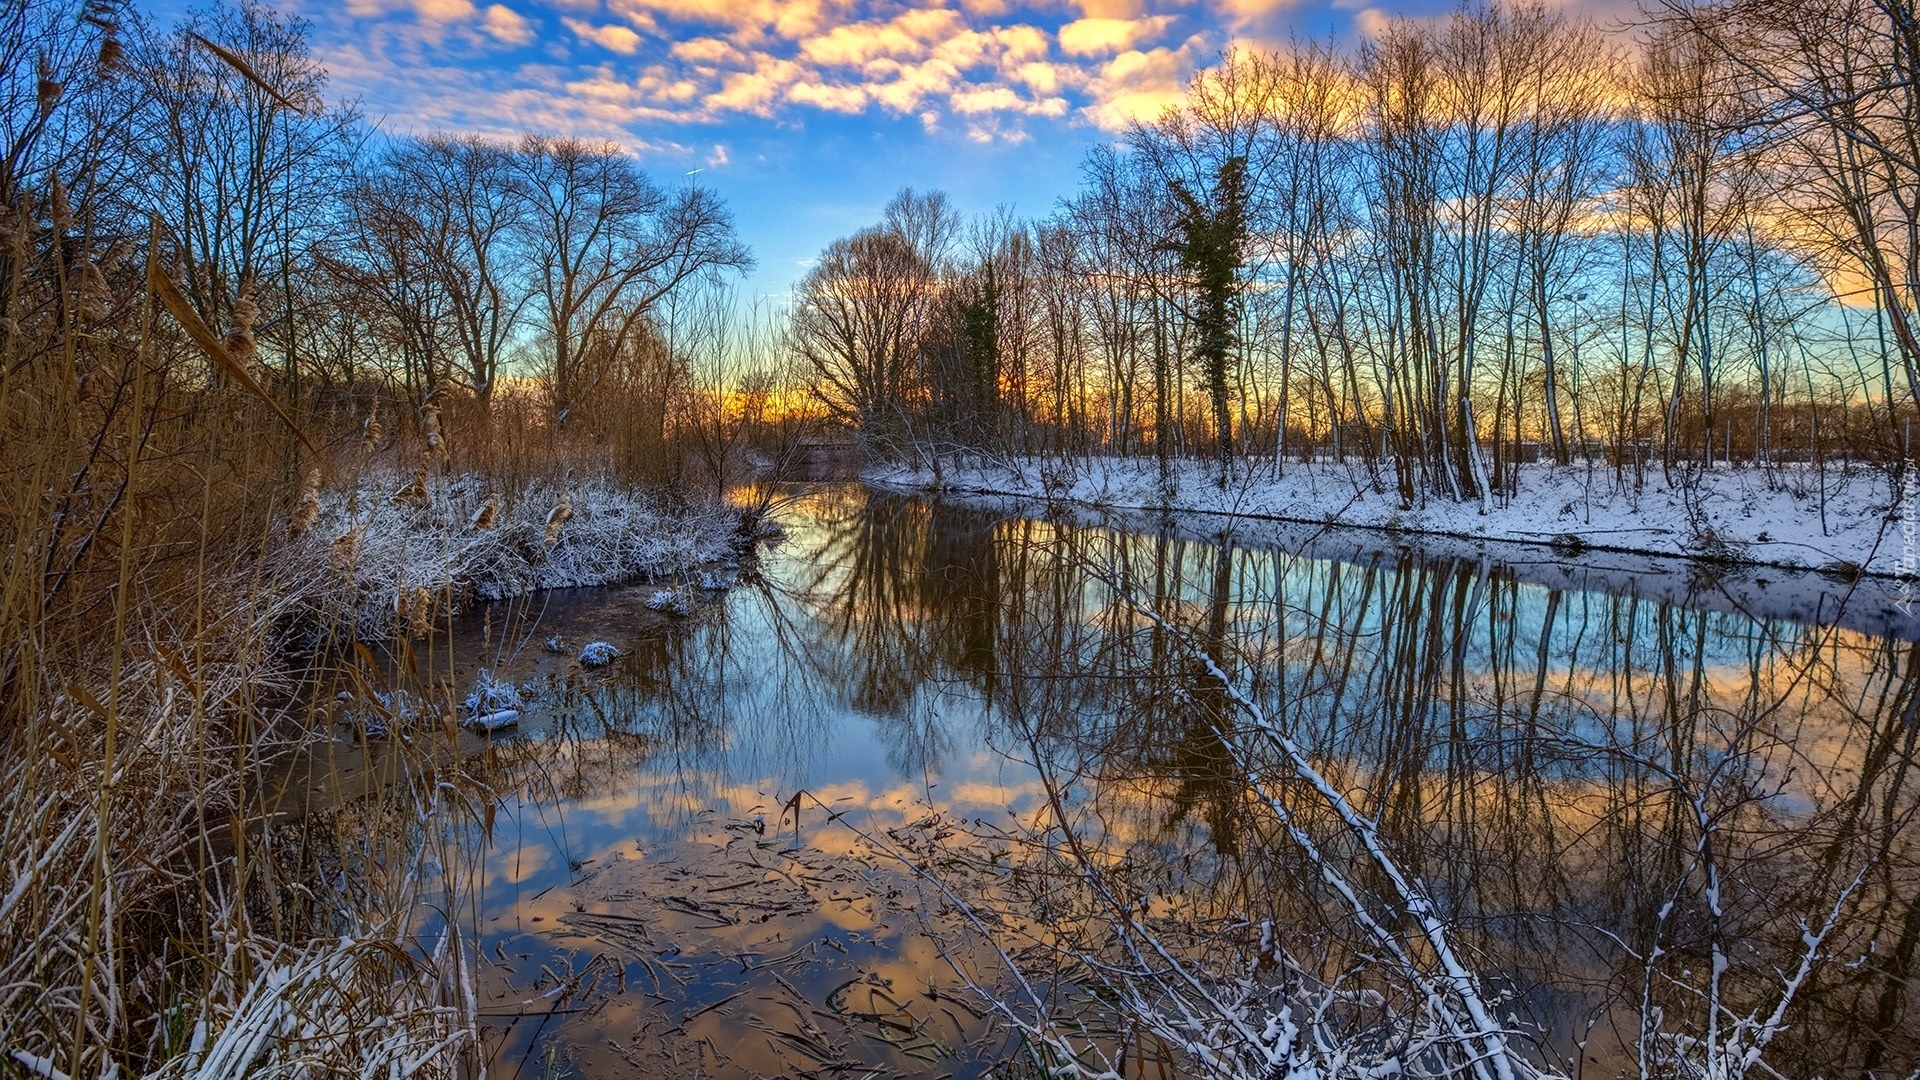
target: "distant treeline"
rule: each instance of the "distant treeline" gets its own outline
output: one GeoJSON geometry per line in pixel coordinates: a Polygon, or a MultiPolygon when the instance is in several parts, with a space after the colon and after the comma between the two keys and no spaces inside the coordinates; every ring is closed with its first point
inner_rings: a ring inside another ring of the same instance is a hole
{"type": "Polygon", "coordinates": [[[1905,0],[1736,0],[1695,7],[1673,0],[1623,35],[1540,4],[1470,5],[1441,20],[1397,20],[1351,49],[1303,42],[1272,51],[1236,48],[1193,79],[1181,103],[1086,157],[1080,190],[1041,220],[1000,213],[964,222],[940,194],[901,193],[878,224],[830,244],[795,295],[792,341],[816,400],[835,417],[893,451],[1192,456],[1289,460],[1320,455],[1374,463],[1403,490],[1469,498],[1507,487],[1515,463],[1600,458],[1621,469],[1713,462],[1905,461],[1920,387],[1920,91],[1914,80],[1920,32],[1905,0]]]}
{"type": "Polygon", "coordinates": [[[131,341],[149,249],[203,322],[217,334],[245,331],[241,360],[273,395],[344,445],[377,410],[407,419],[428,399],[484,422],[507,386],[532,427],[602,443],[660,444],[689,379],[688,347],[674,335],[716,336],[707,286],[752,262],[718,196],[693,182],[661,187],[620,147],[531,134],[515,142],[464,136],[387,136],[330,95],[327,71],[311,56],[305,23],[252,0],[215,6],[168,27],[110,0],[33,0],[0,10],[0,197],[6,242],[0,245],[0,305],[9,321],[9,362],[22,372],[75,331],[93,339],[131,341]]]}

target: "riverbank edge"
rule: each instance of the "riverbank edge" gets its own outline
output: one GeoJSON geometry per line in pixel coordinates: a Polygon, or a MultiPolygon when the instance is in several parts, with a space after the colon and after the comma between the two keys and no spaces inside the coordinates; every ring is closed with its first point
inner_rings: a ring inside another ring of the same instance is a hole
{"type": "MultiPolygon", "coordinates": [[[[1180,462],[1178,492],[1200,491],[1237,499],[1233,506],[1208,505],[1191,498],[1162,501],[1125,497],[1110,486],[1117,474],[1128,492],[1144,481],[1158,485],[1150,463],[1116,469],[1107,461],[1062,484],[1034,474],[1047,464],[1029,460],[1019,471],[1009,465],[934,470],[887,465],[862,471],[861,482],[898,493],[1008,497],[1106,511],[1169,515],[1190,514],[1368,532],[1389,538],[1424,536],[1477,543],[1515,544],[1548,550],[1565,559],[1590,551],[1676,559],[1709,569],[1773,569],[1826,575],[1842,580],[1865,578],[1905,586],[1920,570],[1911,553],[1900,549],[1904,531],[1916,517],[1863,499],[1833,511],[1847,536],[1825,536],[1826,546],[1810,542],[1805,519],[1786,523],[1794,531],[1765,540],[1768,530],[1723,531],[1724,521],[1707,522],[1714,533],[1696,545],[1629,543],[1595,540],[1594,522],[1557,531],[1459,528],[1455,520],[1478,516],[1477,503],[1435,504],[1409,511],[1390,510],[1391,521],[1369,520],[1346,513],[1354,503],[1309,502],[1313,509],[1292,513],[1259,505],[1262,497],[1286,499],[1290,493],[1243,482],[1222,492],[1190,462],[1180,462]],[[1815,565],[1788,553],[1774,558],[1754,553],[1758,549],[1803,549],[1824,557],[1815,565]],[[1437,512],[1448,518],[1448,525],[1420,522],[1419,517],[1437,512]]],[[[1297,466],[1285,483],[1295,489],[1302,471],[1312,483],[1371,484],[1369,478],[1348,468],[1297,466]]],[[[1598,533],[1672,533],[1674,529],[1652,522],[1635,522],[1622,527],[1598,529],[1598,533]]],[[[1728,475],[1708,473],[1703,477],[1713,489],[1730,486],[1728,475]]],[[[1529,471],[1534,478],[1557,467],[1541,466],[1529,471]]],[[[1780,490],[1775,503],[1799,497],[1780,490]]],[[[1615,516],[1605,524],[1619,526],[1623,518],[1615,516]]],[[[1733,485],[1749,479],[1734,474],[1733,485]]]]}
{"type": "Polygon", "coordinates": [[[296,653],[345,636],[366,643],[419,633],[430,623],[467,611],[476,602],[499,601],[557,588],[610,587],[680,578],[745,556],[759,541],[751,512],[720,501],[668,504],[659,494],[599,477],[508,486],[474,473],[424,483],[418,479],[390,495],[391,477],[320,497],[312,526],[274,552],[296,616],[287,623],[284,644],[296,653]]]}

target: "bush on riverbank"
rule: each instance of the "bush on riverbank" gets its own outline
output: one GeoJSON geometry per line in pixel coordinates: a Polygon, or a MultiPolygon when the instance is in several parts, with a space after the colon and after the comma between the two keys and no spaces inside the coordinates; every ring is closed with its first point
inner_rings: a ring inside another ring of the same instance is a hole
{"type": "Polygon", "coordinates": [[[682,575],[702,565],[739,555],[744,544],[739,513],[714,504],[673,509],[657,494],[635,489],[604,475],[558,482],[535,480],[509,490],[481,475],[467,474],[437,482],[418,477],[398,485],[385,476],[361,480],[344,491],[320,494],[312,526],[282,549],[292,607],[290,630],[296,638],[309,641],[324,635],[369,641],[417,634],[421,626],[464,611],[476,600],[496,600],[544,589],[606,585],[682,575]]]}

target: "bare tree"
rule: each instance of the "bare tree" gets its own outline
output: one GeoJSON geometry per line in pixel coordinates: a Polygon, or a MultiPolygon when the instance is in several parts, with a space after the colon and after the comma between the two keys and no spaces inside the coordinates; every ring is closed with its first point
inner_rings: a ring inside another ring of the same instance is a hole
{"type": "MultiPolygon", "coordinates": [[[[1877,306],[1904,368],[1900,392],[1920,405],[1920,233],[1913,227],[1920,218],[1920,22],[1909,0],[1740,0],[1703,4],[1664,0],[1662,10],[1718,58],[1743,73],[1760,102],[1753,117],[1756,132],[1768,146],[1781,198],[1810,236],[1829,272],[1848,275],[1862,286],[1852,299],[1877,306]]],[[[1889,374],[1883,392],[1894,393],[1889,374]]]]}
{"type": "Polygon", "coordinates": [[[537,312],[547,339],[551,401],[556,424],[561,427],[581,396],[593,390],[579,379],[583,353],[591,340],[617,354],[660,300],[695,277],[749,269],[753,259],[735,237],[730,213],[712,192],[693,184],[670,193],[658,188],[618,146],[592,145],[575,140],[529,135],[519,150],[517,195],[526,202],[522,237],[537,278],[537,312]]]}
{"type": "Polygon", "coordinates": [[[792,338],[798,357],[811,374],[813,391],[832,418],[884,443],[911,437],[911,412],[925,388],[922,336],[927,332],[941,277],[941,265],[952,242],[957,220],[942,194],[920,195],[905,189],[888,205],[882,224],[831,243],[797,288],[792,318],[792,338]]]}
{"type": "Polygon", "coordinates": [[[533,294],[531,267],[516,246],[524,234],[525,212],[516,190],[516,155],[513,149],[473,136],[435,135],[397,145],[385,165],[422,225],[417,236],[445,294],[449,327],[461,364],[449,367],[485,407],[497,384],[507,352],[533,294]]]}
{"type": "Polygon", "coordinates": [[[164,34],[144,27],[129,49],[129,66],[144,103],[135,118],[144,175],[137,199],[168,222],[177,241],[183,289],[203,320],[224,327],[240,291],[252,287],[258,304],[269,288],[278,285],[283,305],[259,304],[266,309],[290,306],[295,259],[327,235],[337,215],[356,140],[357,116],[322,104],[327,73],[311,56],[304,23],[249,0],[236,8],[219,8],[164,34]],[[206,46],[208,41],[237,56],[256,77],[252,79],[206,46]]]}

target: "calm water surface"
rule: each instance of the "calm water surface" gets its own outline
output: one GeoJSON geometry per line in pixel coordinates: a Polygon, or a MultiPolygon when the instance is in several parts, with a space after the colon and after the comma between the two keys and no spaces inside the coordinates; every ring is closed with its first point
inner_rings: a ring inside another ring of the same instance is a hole
{"type": "MultiPolygon", "coordinates": [[[[463,624],[450,650],[457,684],[485,665],[522,685],[532,702],[517,733],[464,743],[496,798],[470,844],[485,881],[473,917],[490,965],[482,977],[494,1076],[974,1076],[1026,1053],[962,982],[1005,985],[1006,967],[954,905],[966,897],[1068,1009],[1085,988],[1042,970],[1046,946],[1081,940],[1099,920],[1058,887],[1066,827],[1153,910],[1230,953],[1264,919],[1306,971],[1367,982],[1368,951],[1316,868],[1276,820],[1276,799],[1330,860],[1359,863],[1350,838],[1271,768],[1219,738],[1247,720],[1207,671],[1221,667],[1379,828],[1458,926],[1465,950],[1542,1058],[1599,1077],[1630,1068],[1648,1008],[1682,1039],[1705,1023],[1699,1001],[1718,944],[1729,1009],[1765,1009],[1798,956],[1803,928],[1839,913],[1769,1059],[1787,1075],[1907,1074],[1916,1066],[1911,981],[1920,920],[1914,865],[1915,645],[1898,634],[1812,625],[1637,596],[1547,588],[1487,559],[1425,559],[1395,549],[1353,562],[1311,558],[1245,535],[1205,539],[1079,524],[838,487],[798,494],[780,510],[788,535],[682,618],[647,609],[656,587],[557,594],[494,607],[463,624]],[[624,655],[608,669],[583,670],[572,656],[588,640],[611,641],[624,655]]],[[[1163,1048],[1139,1046],[1140,1075],[1177,1075],[1163,1048]]],[[[1358,1012],[1355,1037],[1391,1020],[1358,1012]]]]}

